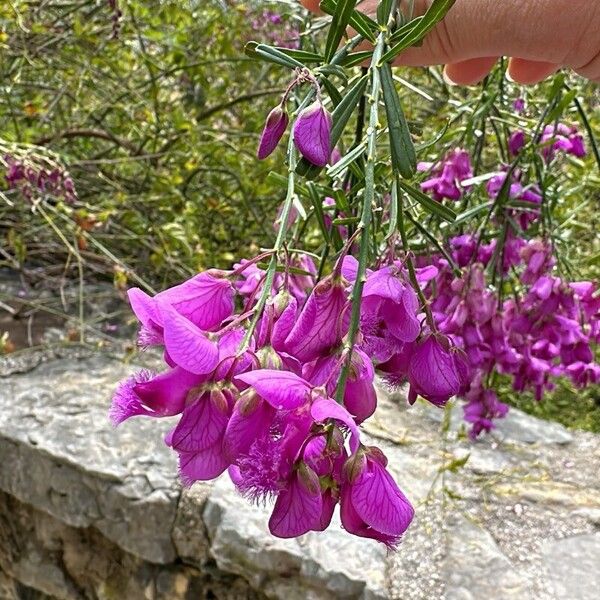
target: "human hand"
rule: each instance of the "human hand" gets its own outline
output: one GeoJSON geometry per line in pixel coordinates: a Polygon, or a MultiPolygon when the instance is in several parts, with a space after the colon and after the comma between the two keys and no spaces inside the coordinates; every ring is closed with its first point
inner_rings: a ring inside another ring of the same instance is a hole
{"type": "MultiPolygon", "coordinates": [[[[442,21],[425,38],[422,46],[406,49],[396,60],[395,64],[413,66],[445,64],[445,77],[452,83],[466,85],[477,83],[487,75],[500,56],[510,56],[508,74],[516,83],[531,84],[539,82],[562,67],[572,68],[579,75],[600,83],[600,2],[596,0],[456,0],[455,4],[442,21]]],[[[364,0],[358,8],[369,15],[375,14],[379,0],[364,0]]],[[[425,12],[432,0],[415,0],[415,11],[417,15],[425,12]]],[[[313,11],[318,11],[319,0],[300,0],[304,6],[313,11]]]]}

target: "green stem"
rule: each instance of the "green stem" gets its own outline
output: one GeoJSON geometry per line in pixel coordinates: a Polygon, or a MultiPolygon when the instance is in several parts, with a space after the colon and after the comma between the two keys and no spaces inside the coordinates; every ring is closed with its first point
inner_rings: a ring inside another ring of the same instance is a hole
{"type": "MultiPolygon", "coordinates": [[[[280,223],[275,243],[272,249],[272,255],[267,269],[262,291],[257,304],[255,308],[255,312],[240,346],[238,354],[242,354],[248,347],[253,334],[271,292],[278,262],[278,256],[283,247],[285,240],[288,227],[288,220],[295,194],[295,180],[296,156],[294,144],[293,133],[290,133],[287,149],[288,175],[287,192],[280,218],[280,223]]],[[[308,103],[312,96],[310,92],[297,109],[296,113],[300,112],[308,103]]]]}
{"type": "Polygon", "coordinates": [[[372,208],[375,198],[375,169],[377,134],[380,126],[378,116],[378,106],[381,89],[381,85],[378,64],[383,53],[385,38],[385,31],[381,31],[378,37],[369,69],[371,76],[371,88],[368,100],[370,104],[369,126],[367,132],[368,143],[365,170],[365,186],[362,205],[361,218],[357,228],[360,233],[360,243],[357,274],[352,295],[351,318],[344,348],[346,355],[336,390],[336,401],[342,404],[349,372],[352,353],[360,323],[360,312],[363,288],[366,278],[366,269],[369,246],[369,231],[372,214],[372,208]]]}
{"type": "MultiPolygon", "coordinates": [[[[410,281],[414,289],[417,294],[426,316],[427,322],[432,332],[436,332],[437,328],[428,301],[423,292],[418,282],[414,265],[411,254],[404,223],[404,217],[403,196],[401,192],[398,196],[398,227],[403,247],[405,254],[407,267],[410,281]]],[[[394,181],[394,185],[397,189],[397,181],[394,181]]]]}

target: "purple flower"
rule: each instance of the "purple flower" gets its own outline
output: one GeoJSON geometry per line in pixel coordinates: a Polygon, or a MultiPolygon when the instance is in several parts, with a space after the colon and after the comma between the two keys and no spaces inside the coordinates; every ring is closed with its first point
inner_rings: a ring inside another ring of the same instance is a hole
{"type": "Polygon", "coordinates": [[[175,368],[156,376],[147,370],[143,370],[122,382],[117,389],[114,395],[110,412],[111,420],[116,426],[132,416],[142,415],[157,417],[171,416],[179,414],[183,411],[187,395],[192,388],[203,382],[204,378],[186,371],[176,366],[175,368]]]}
{"type": "Polygon", "coordinates": [[[391,547],[395,546],[412,521],[415,511],[386,469],[387,460],[379,449],[372,447],[359,451],[348,460],[344,468],[344,479],[341,490],[340,505],[341,520],[345,529],[355,535],[378,540],[391,547]]]}
{"type": "Polygon", "coordinates": [[[576,127],[570,127],[560,122],[557,126],[551,125],[547,125],[544,129],[540,142],[542,146],[542,154],[548,160],[552,159],[557,151],[562,151],[580,158],[586,156],[586,151],[583,136],[579,134],[576,127]]]}
{"type": "Polygon", "coordinates": [[[270,155],[275,149],[279,143],[287,127],[289,120],[288,113],[280,106],[276,106],[268,115],[262,132],[257,153],[257,157],[262,160],[270,155]]]}
{"type": "Polygon", "coordinates": [[[515,130],[510,136],[508,141],[508,145],[509,151],[512,155],[516,156],[521,150],[525,145],[525,132],[522,130],[515,130]]]}
{"type": "Polygon", "coordinates": [[[420,162],[417,166],[417,171],[431,171],[433,176],[429,179],[425,180],[421,185],[422,191],[432,191],[434,199],[440,201],[446,198],[453,200],[458,200],[462,195],[464,189],[461,185],[461,182],[472,177],[473,175],[469,154],[465,151],[457,148],[448,154],[441,162],[435,163],[420,162]]]}
{"type": "Polygon", "coordinates": [[[521,97],[518,97],[513,103],[513,108],[517,114],[521,114],[524,112],[526,104],[525,99],[521,97]]]}
{"type": "Polygon", "coordinates": [[[229,465],[228,461],[223,450],[223,439],[235,400],[233,393],[226,387],[198,388],[195,394],[190,394],[187,399],[187,404],[179,422],[169,437],[169,445],[178,452],[180,473],[183,482],[190,485],[195,481],[213,479],[225,471],[229,465]]]}
{"type": "Polygon", "coordinates": [[[285,538],[296,537],[319,527],[323,508],[323,502],[319,479],[315,472],[302,461],[299,465],[284,489],[278,494],[272,514],[269,520],[269,529],[272,534],[278,537],[285,538]]]}
{"type": "Polygon", "coordinates": [[[348,324],[347,312],[348,296],[344,285],[340,277],[334,273],[320,281],[314,288],[303,307],[293,328],[287,337],[285,343],[287,351],[301,361],[306,362],[316,359],[321,355],[339,345],[347,330],[348,324]]]}
{"type": "Polygon", "coordinates": [[[331,135],[332,119],[330,114],[318,99],[312,104],[304,109],[298,116],[293,127],[294,142],[300,153],[310,162],[317,166],[324,167],[330,159],[332,151],[331,144],[331,135]]]}
{"type": "Polygon", "coordinates": [[[463,391],[468,380],[468,368],[466,362],[459,349],[453,348],[447,337],[440,335],[430,334],[414,344],[408,367],[408,378],[410,385],[409,402],[414,403],[418,394],[435,405],[442,406],[452,397],[463,391]]]}

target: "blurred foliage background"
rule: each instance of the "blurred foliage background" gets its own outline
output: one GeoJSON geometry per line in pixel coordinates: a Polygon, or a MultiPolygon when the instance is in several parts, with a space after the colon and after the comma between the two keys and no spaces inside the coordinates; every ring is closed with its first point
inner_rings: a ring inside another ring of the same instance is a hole
{"type": "MultiPolygon", "coordinates": [[[[127,311],[124,305],[107,306],[105,300],[135,284],[153,292],[206,267],[226,267],[272,242],[277,211],[285,192],[267,173],[283,169],[282,152],[261,163],[254,158],[265,115],[277,102],[290,77],[284,69],[245,57],[243,47],[248,40],[313,49],[319,43],[322,20],[310,20],[294,0],[265,1],[205,0],[5,0],[0,7],[0,352],[37,344],[32,323],[67,324],[66,340],[111,339],[127,311]],[[312,34],[298,37],[308,24],[312,34]],[[27,330],[16,334],[15,321],[27,330]]],[[[550,234],[559,252],[560,266],[573,279],[600,279],[600,246],[598,206],[600,199],[600,156],[594,153],[593,139],[600,132],[599,88],[565,73],[533,88],[523,89],[505,80],[502,63],[480,87],[448,88],[437,68],[396,70],[396,81],[421,160],[438,160],[449,148],[464,147],[473,154],[476,175],[485,174],[506,162],[506,139],[516,127],[531,132],[551,99],[558,120],[576,125],[585,135],[589,154],[583,159],[568,157],[543,172],[543,184],[555,206],[550,234]],[[512,105],[517,98],[525,99],[526,111],[518,115],[512,105]]],[[[540,406],[522,395],[511,400],[532,413],[589,429],[600,430],[599,391],[591,389],[581,396],[566,385],[540,406]]],[[[485,199],[485,179],[466,195],[473,206],[485,199]]],[[[306,230],[307,245],[318,247],[318,227],[306,230]]]]}

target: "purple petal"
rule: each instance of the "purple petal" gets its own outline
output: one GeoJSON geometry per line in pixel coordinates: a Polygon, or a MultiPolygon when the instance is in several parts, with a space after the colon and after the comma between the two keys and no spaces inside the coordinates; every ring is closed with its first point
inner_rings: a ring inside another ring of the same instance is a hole
{"type": "Polygon", "coordinates": [[[297,317],[298,304],[296,298],[292,297],[288,305],[274,324],[271,336],[271,345],[276,350],[284,350],[285,346],[285,340],[291,331],[296,321],[297,317]]]}
{"type": "Polygon", "coordinates": [[[219,357],[218,349],[216,344],[207,339],[206,335],[195,325],[180,314],[168,304],[161,304],[160,309],[164,325],[164,339],[166,350],[170,358],[179,366],[192,373],[200,375],[212,372],[217,365],[219,357]]]}
{"type": "Polygon", "coordinates": [[[267,433],[273,421],[275,414],[273,407],[259,398],[249,398],[242,396],[235,406],[224,435],[223,449],[226,457],[232,461],[242,454],[246,454],[255,440],[267,433]]]}
{"type": "Polygon", "coordinates": [[[202,481],[211,480],[217,477],[225,471],[229,465],[222,452],[220,443],[216,444],[199,452],[179,452],[179,466],[180,476],[184,485],[188,486],[197,481],[202,481]]]}
{"type": "Polygon", "coordinates": [[[372,273],[366,280],[363,290],[363,297],[377,296],[391,300],[396,303],[400,303],[402,299],[405,290],[405,286],[399,278],[389,266],[372,273]]]}
{"type": "Polygon", "coordinates": [[[380,532],[368,526],[356,511],[351,499],[352,487],[348,484],[343,484],[340,499],[340,516],[344,529],[350,533],[358,536],[377,540],[392,548],[396,546],[399,540],[399,536],[391,536],[380,532]]]}
{"type": "Polygon", "coordinates": [[[115,391],[109,413],[109,417],[112,423],[116,426],[132,416],[145,415],[149,412],[142,402],[140,397],[136,392],[136,387],[141,384],[155,379],[155,374],[148,370],[142,370],[120,383],[115,391]]]}
{"type": "Polygon", "coordinates": [[[139,383],[135,386],[135,391],[144,405],[148,410],[147,414],[151,416],[170,416],[181,413],[184,408],[186,399],[190,390],[204,382],[207,378],[190,373],[176,366],[175,368],[159,375],[150,381],[139,383]]]}
{"type": "Polygon", "coordinates": [[[360,518],[372,528],[384,534],[392,536],[401,536],[410,524],[414,515],[414,510],[407,498],[404,496],[387,470],[375,460],[368,460],[368,468],[352,486],[351,499],[356,512],[360,518]]]}
{"type": "Polygon", "coordinates": [[[354,256],[348,255],[344,257],[342,264],[342,274],[346,280],[353,283],[356,279],[358,270],[358,261],[354,256]]]}
{"type": "Polygon", "coordinates": [[[301,154],[309,161],[315,165],[323,167],[328,163],[331,153],[331,133],[332,119],[330,114],[319,101],[315,102],[303,110],[298,117],[293,127],[294,142],[301,154]]]}
{"type": "Polygon", "coordinates": [[[151,330],[158,326],[162,326],[162,320],[159,312],[156,306],[154,299],[139,288],[130,288],[127,293],[132,310],[142,325],[151,330]]]}
{"type": "Polygon", "coordinates": [[[342,406],[329,398],[315,400],[311,407],[311,415],[316,422],[323,422],[330,418],[337,420],[345,424],[351,432],[350,449],[352,453],[356,452],[360,444],[360,434],[357,426],[349,412],[342,406]]]}
{"type": "Polygon", "coordinates": [[[170,304],[181,315],[185,317],[200,329],[210,331],[217,329],[224,320],[233,314],[235,289],[229,280],[218,272],[212,273],[208,271],[199,274],[179,285],[157,294],[156,299],[160,307],[164,304],[170,304]]]}
{"type": "Polygon", "coordinates": [[[253,387],[260,396],[275,408],[279,410],[292,410],[297,408],[306,403],[310,396],[311,388],[310,384],[300,377],[292,372],[267,369],[261,369],[238,375],[235,379],[243,382],[253,387]]]}
{"type": "Polygon", "coordinates": [[[289,352],[301,361],[306,362],[314,359],[326,351],[339,344],[347,329],[347,324],[344,315],[347,302],[347,294],[341,284],[332,277],[328,277],[316,285],[303,308],[295,325],[286,340],[286,346],[289,352]]]}
{"type": "Polygon", "coordinates": [[[279,493],[271,516],[269,520],[269,530],[275,536],[283,538],[297,537],[319,526],[322,512],[322,498],[318,479],[312,470],[305,468],[305,472],[310,479],[307,486],[302,480],[300,476],[294,475],[286,488],[279,493]]]}
{"type": "Polygon", "coordinates": [[[275,149],[279,143],[287,127],[289,121],[289,117],[285,111],[280,105],[271,110],[266,120],[261,136],[257,156],[261,160],[270,155],[275,149]]]}
{"type": "Polygon", "coordinates": [[[207,449],[223,437],[228,422],[227,405],[221,398],[212,399],[213,394],[206,392],[185,408],[181,418],[171,437],[171,444],[174,449],[184,452],[195,452],[207,449]]]}

